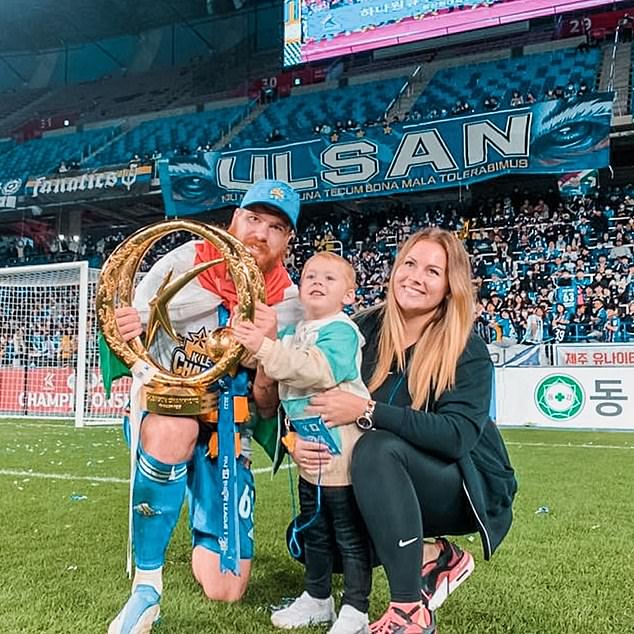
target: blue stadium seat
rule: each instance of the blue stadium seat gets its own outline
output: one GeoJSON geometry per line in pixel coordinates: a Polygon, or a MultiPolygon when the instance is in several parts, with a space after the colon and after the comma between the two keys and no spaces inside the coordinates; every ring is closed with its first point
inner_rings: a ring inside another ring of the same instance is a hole
{"type": "Polygon", "coordinates": [[[158,150],[164,156],[168,156],[183,145],[193,152],[198,145],[213,144],[218,141],[224,132],[245,113],[246,106],[240,105],[203,112],[149,120],[141,123],[98,153],[91,161],[91,165],[106,164],[115,164],[129,161],[136,154],[141,156],[158,150]]]}
{"type": "Polygon", "coordinates": [[[110,140],[116,133],[117,127],[102,128],[45,137],[18,144],[10,141],[7,151],[0,151],[0,180],[11,178],[23,178],[52,172],[62,161],[81,161],[110,140]]]}
{"type": "Polygon", "coordinates": [[[508,107],[513,90],[519,90],[524,96],[529,90],[539,101],[548,89],[558,86],[566,87],[571,80],[577,88],[583,80],[592,91],[600,62],[600,50],[595,48],[585,53],[574,48],[520,57],[442,70],[436,73],[414,105],[423,115],[433,109],[450,111],[456,101],[466,99],[475,110],[481,110],[482,103],[487,96],[494,95],[502,107],[508,107]]]}
{"type": "Polygon", "coordinates": [[[369,119],[375,120],[381,117],[389,104],[404,84],[406,77],[399,77],[391,79],[352,85],[334,89],[288,97],[272,104],[236,137],[231,142],[232,147],[246,147],[250,145],[263,145],[267,136],[275,129],[279,130],[288,142],[305,139],[312,134],[313,128],[317,125],[328,124],[332,127],[338,121],[346,122],[349,118],[361,124],[369,119]]]}

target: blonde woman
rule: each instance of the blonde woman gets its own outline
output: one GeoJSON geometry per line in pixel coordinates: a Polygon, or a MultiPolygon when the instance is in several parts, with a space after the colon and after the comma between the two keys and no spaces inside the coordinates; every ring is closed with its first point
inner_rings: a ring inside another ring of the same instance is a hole
{"type": "MultiPolygon", "coordinates": [[[[472,332],[475,311],[469,261],[461,242],[451,233],[433,227],[416,233],[402,247],[393,266],[385,304],[360,316],[357,322],[366,340],[362,371],[372,399],[366,399],[334,389],[311,399],[312,409],[334,427],[354,419],[367,432],[358,442],[352,457],[352,481],[356,498],[379,559],[385,569],[392,599],[384,616],[371,626],[372,633],[432,634],[437,631],[433,611],[473,570],[473,557],[439,536],[480,532],[485,558],[490,557],[510,529],[516,482],[502,438],[489,416],[493,368],[484,342],[472,332]],[[425,545],[423,538],[439,538],[425,545]]],[[[293,458],[305,469],[315,469],[331,458],[320,446],[302,442],[297,445],[293,458]]]]}

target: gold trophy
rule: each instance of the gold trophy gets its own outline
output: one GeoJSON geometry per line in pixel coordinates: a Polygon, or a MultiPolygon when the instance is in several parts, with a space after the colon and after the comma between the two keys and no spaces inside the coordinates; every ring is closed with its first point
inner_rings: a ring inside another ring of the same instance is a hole
{"type": "Polygon", "coordinates": [[[115,249],[102,268],[96,298],[97,316],[102,333],[110,348],[131,370],[145,382],[142,395],[143,410],[160,414],[192,416],[209,414],[217,408],[217,396],[208,391],[209,386],[235,369],[245,353],[245,349],[232,337],[230,328],[219,328],[208,335],[205,345],[208,356],[215,362],[213,367],[197,374],[185,377],[174,374],[154,359],[149,350],[160,328],[177,343],[179,339],[172,325],[169,315],[169,303],[179,290],[201,273],[224,261],[236,288],[238,300],[236,311],[240,319],[253,320],[256,300],[264,301],[265,295],[263,276],[253,257],[241,242],[222,229],[191,220],[171,220],[151,225],[132,234],[115,249]],[[212,243],[223,257],[200,264],[173,280],[170,271],[150,301],[150,312],[144,341],[138,336],[127,342],[123,341],[116,324],[114,308],[131,306],[136,274],[145,255],[155,242],[167,235],[179,231],[187,231],[212,243]]]}

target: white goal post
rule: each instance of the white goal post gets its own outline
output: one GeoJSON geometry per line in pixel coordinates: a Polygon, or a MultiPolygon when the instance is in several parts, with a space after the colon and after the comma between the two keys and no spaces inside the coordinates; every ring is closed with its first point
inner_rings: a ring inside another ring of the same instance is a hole
{"type": "Polygon", "coordinates": [[[73,419],[76,427],[93,424],[111,424],[120,420],[126,407],[129,384],[127,379],[116,381],[110,399],[106,399],[99,369],[95,299],[99,270],[89,269],[87,261],[55,264],[5,268],[0,269],[0,417],[73,419]]]}

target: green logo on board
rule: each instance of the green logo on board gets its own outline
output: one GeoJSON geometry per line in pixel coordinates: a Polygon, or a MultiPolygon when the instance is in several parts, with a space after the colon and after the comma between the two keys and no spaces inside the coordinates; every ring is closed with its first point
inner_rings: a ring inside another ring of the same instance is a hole
{"type": "Polygon", "coordinates": [[[539,382],[535,391],[535,402],[541,413],[555,421],[562,421],[570,419],[578,415],[585,403],[585,395],[581,384],[570,376],[562,374],[549,375],[539,382]]]}

